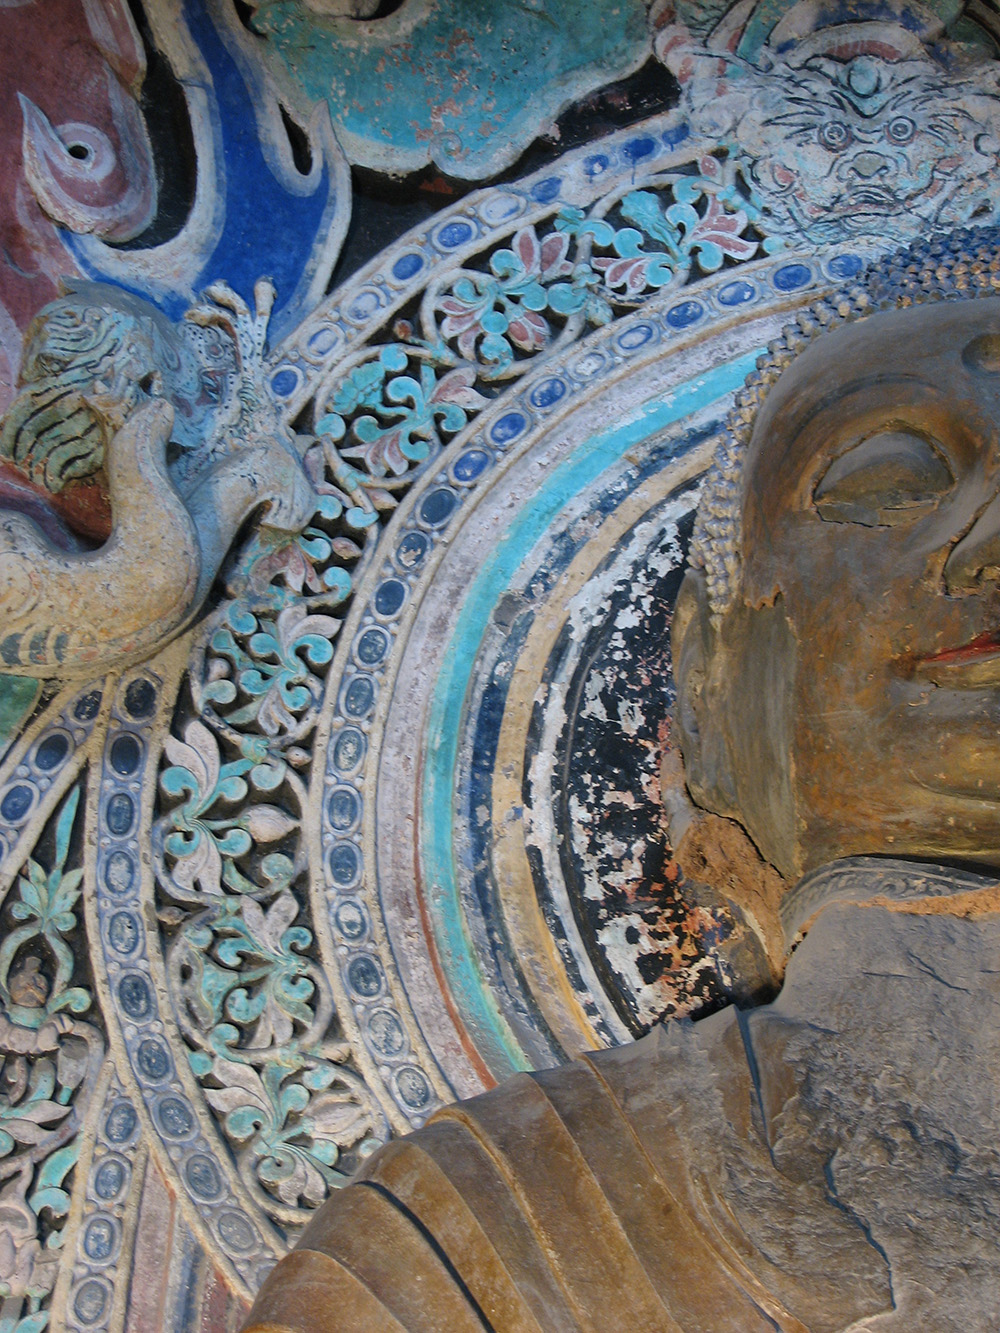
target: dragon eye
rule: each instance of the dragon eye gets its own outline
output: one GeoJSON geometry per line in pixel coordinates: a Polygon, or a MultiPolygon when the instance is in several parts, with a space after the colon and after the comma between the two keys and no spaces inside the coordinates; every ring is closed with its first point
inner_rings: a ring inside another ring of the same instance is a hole
{"type": "Polygon", "coordinates": [[[822,125],[819,129],[819,139],[822,145],[832,151],[841,151],[851,142],[852,136],[849,127],[841,121],[830,121],[822,125]]]}
{"type": "Polygon", "coordinates": [[[886,137],[892,142],[898,144],[908,143],[914,136],[916,128],[915,124],[910,118],[903,116],[896,116],[886,126],[886,137]]]}

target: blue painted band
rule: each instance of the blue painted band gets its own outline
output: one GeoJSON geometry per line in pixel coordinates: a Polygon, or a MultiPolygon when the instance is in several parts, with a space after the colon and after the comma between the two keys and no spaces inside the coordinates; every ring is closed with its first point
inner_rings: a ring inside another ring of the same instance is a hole
{"type": "Polygon", "coordinates": [[[681,385],[628,422],[588,439],[550,476],[509,525],[505,538],[490,554],[471,583],[444,656],[429,710],[426,732],[420,839],[422,867],[436,942],[448,983],[466,1023],[475,1029],[477,1046],[498,1079],[530,1065],[483,977],[462,908],[454,858],[453,776],[456,768],[463,716],[480,644],[498,599],[509,586],[519,565],[558,514],[576,496],[621,459],[629,447],[736,391],[755,367],[759,349],[681,385]]]}

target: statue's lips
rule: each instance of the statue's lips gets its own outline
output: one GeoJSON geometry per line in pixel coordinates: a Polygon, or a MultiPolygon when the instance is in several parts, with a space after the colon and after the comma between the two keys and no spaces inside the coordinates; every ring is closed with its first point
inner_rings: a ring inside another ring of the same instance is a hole
{"type": "Polygon", "coordinates": [[[914,664],[915,676],[939,685],[957,688],[972,688],[1000,684],[1000,630],[993,630],[976,636],[966,644],[951,648],[917,659],[914,664]]]}

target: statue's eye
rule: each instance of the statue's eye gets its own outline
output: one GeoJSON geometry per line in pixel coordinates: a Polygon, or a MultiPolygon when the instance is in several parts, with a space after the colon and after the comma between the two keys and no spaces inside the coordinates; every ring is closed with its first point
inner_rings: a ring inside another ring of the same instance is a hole
{"type": "Polygon", "coordinates": [[[905,116],[896,116],[886,126],[886,137],[895,144],[904,144],[909,142],[914,136],[916,128],[915,123],[909,118],[905,116]]]}
{"type": "Polygon", "coordinates": [[[927,438],[904,429],[892,429],[870,436],[836,459],[823,475],[814,492],[815,506],[821,518],[831,522],[850,522],[870,526],[893,526],[918,517],[934,508],[953,486],[954,478],[942,455],[927,438]]]}
{"type": "Polygon", "coordinates": [[[820,126],[818,133],[820,142],[828,149],[832,151],[840,151],[847,147],[853,137],[848,126],[840,121],[829,121],[820,126]]]}

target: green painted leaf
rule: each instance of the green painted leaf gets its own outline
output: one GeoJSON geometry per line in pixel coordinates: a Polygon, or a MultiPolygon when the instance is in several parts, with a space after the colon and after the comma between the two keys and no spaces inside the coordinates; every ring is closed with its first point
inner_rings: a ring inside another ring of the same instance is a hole
{"type": "Polygon", "coordinates": [[[48,1208],[54,1217],[63,1217],[68,1213],[71,1200],[70,1195],[62,1189],[53,1187],[45,1189],[40,1189],[33,1192],[28,1201],[31,1208],[38,1214],[43,1208],[48,1208]]]}
{"type": "Polygon", "coordinates": [[[69,1171],[76,1163],[78,1159],[80,1148],[79,1142],[75,1140],[52,1154],[45,1161],[40,1168],[37,1176],[38,1188],[43,1189],[62,1184],[69,1171]]]}
{"type": "MultiPolygon", "coordinates": [[[[50,1315],[48,1311],[40,1311],[19,1320],[17,1324],[11,1329],[11,1333],[41,1333],[48,1327],[50,1315]]],[[[0,1324],[0,1333],[6,1333],[5,1329],[0,1324]]]]}
{"type": "Polygon", "coordinates": [[[64,803],[56,828],[56,864],[60,869],[64,866],[68,851],[69,843],[80,797],[80,789],[76,786],[64,803]]]}

